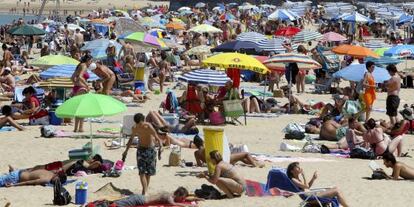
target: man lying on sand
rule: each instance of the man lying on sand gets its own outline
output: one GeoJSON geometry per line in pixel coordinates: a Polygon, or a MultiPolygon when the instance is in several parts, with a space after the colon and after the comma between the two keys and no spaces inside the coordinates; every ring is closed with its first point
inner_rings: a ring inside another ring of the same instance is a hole
{"type": "Polygon", "coordinates": [[[43,169],[32,170],[28,169],[30,170],[15,170],[7,174],[3,175],[0,176],[0,187],[12,187],[16,186],[35,185],[44,185],[49,183],[57,179],[59,179],[61,183],[67,182],[66,181],[67,177],[66,177],[65,173],[61,172],[60,173],[56,173],[43,169]]]}
{"type": "Polygon", "coordinates": [[[401,162],[397,162],[395,156],[391,153],[388,152],[383,154],[382,158],[383,158],[384,165],[388,168],[392,168],[393,170],[391,176],[386,174],[384,170],[382,169],[378,169],[388,178],[386,179],[400,180],[400,176],[402,179],[409,180],[414,180],[414,168],[411,167],[401,162]]]}
{"type": "Polygon", "coordinates": [[[131,207],[149,205],[170,204],[168,205],[175,206],[187,207],[190,206],[198,206],[196,205],[192,205],[182,204],[183,201],[188,200],[187,198],[189,194],[187,189],[183,187],[179,187],[173,194],[166,192],[162,192],[158,194],[150,196],[140,195],[132,195],[122,199],[112,202],[118,207],[131,207]]]}

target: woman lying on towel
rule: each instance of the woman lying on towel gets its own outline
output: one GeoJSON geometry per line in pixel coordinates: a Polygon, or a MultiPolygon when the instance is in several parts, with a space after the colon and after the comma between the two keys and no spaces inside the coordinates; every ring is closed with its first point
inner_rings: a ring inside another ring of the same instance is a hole
{"type": "MultiPolygon", "coordinates": [[[[292,180],[292,181],[300,190],[305,191],[311,188],[313,184],[318,177],[316,170],[313,175],[311,181],[307,182],[303,169],[300,167],[298,162],[294,162],[290,164],[289,164],[286,171],[287,176],[292,180]]],[[[342,192],[337,187],[333,187],[321,192],[318,192],[317,195],[318,197],[327,198],[332,198],[337,197],[340,204],[345,207],[349,206],[346,202],[342,192]]]]}
{"type": "MultiPolygon", "coordinates": [[[[254,167],[259,167],[261,168],[265,166],[265,164],[256,160],[247,152],[241,152],[239,153],[232,153],[230,156],[230,163],[233,165],[240,161],[247,165],[250,165],[254,167]]],[[[195,151],[194,154],[197,164],[197,166],[203,166],[206,162],[204,143],[202,139],[197,136],[194,138],[194,142],[193,144],[199,149],[195,151]]]]}
{"type": "Polygon", "coordinates": [[[159,134],[165,133],[169,133],[167,132],[174,133],[195,134],[198,134],[198,129],[196,126],[196,122],[194,118],[189,118],[185,124],[178,124],[174,126],[170,125],[158,112],[154,111],[150,111],[146,117],[146,121],[150,123],[154,126],[155,129],[159,129],[157,130],[162,133],[159,134]]]}
{"type": "Polygon", "coordinates": [[[12,117],[12,108],[8,105],[4,105],[1,110],[3,115],[3,117],[0,117],[0,129],[7,124],[8,124],[14,127],[20,131],[23,131],[24,129],[21,125],[16,122],[12,117]]]}
{"type": "Polygon", "coordinates": [[[209,176],[205,173],[201,173],[197,176],[200,178],[206,178],[210,183],[214,184],[226,194],[227,198],[234,198],[235,195],[242,195],[246,190],[246,183],[243,177],[236,171],[235,166],[227,162],[223,161],[221,154],[216,150],[210,152],[210,157],[211,161],[215,166],[215,170],[214,174],[209,176]]]}
{"type": "MultiPolygon", "coordinates": [[[[144,103],[148,100],[149,100],[148,96],[140,94],[135,94],[133,91],[129,90],[120,91],[118,90],[112,90],[109,95],[113,96],[118,99],[122,101],[123,101],[122,97],[130,97],[134,98],[132,100],[137,102],[140,103],[144,103]]],[[[103,89],[102,82],[96,81],[93,83],[94,90],[98,93],[103,93],[103,89]]]]}

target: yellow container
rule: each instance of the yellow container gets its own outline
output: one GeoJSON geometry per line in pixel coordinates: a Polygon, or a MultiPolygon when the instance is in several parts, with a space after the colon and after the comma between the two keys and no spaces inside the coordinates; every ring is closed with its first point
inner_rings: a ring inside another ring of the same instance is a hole
{"type": "Polygon", "coordinates": [[[211,151],[218,150],[222,156],[224,161],[230,162],[229,161],[230,157],[230,153],[229,149],[228,142],[224,135],[224,129],[222,128],[205,128],[203,129],[204,133],[205,155],[208,167],[209,173],[210,175],[214,174],[215,166],[211,161],[210,158],[209,154],[211,151]]]}
{"type": "Polygon", "coordinates": [[[137,81],[144,81],[145,68],[143,67],[139,67],[135,69],[134,72],[134,80],[137,81]]]}

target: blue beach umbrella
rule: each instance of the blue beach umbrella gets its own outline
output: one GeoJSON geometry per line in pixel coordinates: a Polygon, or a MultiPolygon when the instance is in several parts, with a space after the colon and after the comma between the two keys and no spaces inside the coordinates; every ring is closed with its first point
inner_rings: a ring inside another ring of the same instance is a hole
{"type": "MultiPolygon", "coordinates": [[[[75,65],[56,65],[58,66],[54,66],[40,73],[40,78],[44,79],[57,78],[70,78],[76,69],[77,66],[75,65]]],[[[93,73],[89,73],[90,77],[88,80],[89,81],[94,81],[99,79],[100,78],[93,73]]]]}
{"type": "Polygon", "coordinates": [[[241,52],[251,54],[253,54],[261,51],[261,50],[257,44],[252,42],[240,41],[236,41],[227,42],[223,44],[222,44],[215,48],[210,51],[215,52],[241,52]]]}
{"type": "MultiPolygon", "coordinates": [[[[342,78],[346,80],[353,81],[357,82],[362,80],[364,78],[364,74],[367,72],[365,64],[352,64],[334,73],[333,76],[335,78],[342,78]]],[[[386,69],[379,67],[376,66],[373,72],[373,75],[376,83],[382,83],[385,81],[389,80],[391,77],[386,69]]]]}
{"type": "MultiPolygon", "coordinates": [[[[108,48],[110,41],[111,40],[105,39],[99,39],[88,42],[86,42],[85,45],[80,49],[83,51],[89,50],[90,51],[92,56],[96,59],[103,59],[107,57],[106,50],[108,48]]],[[[117,55],[123,46],[114,41],[111,42],[115,45],[116,51],[117,55]]]]}
{"type": "Polygon", "coordinates": [[[343,17],[343,21],[350,22],[355,22],[366,23],[371,22],[373,21],[369,18],[357,12],[354,12],[354,13],[348,16],[343,17]]]}
{"type": "Polygon", "coordinates": [[[264,35],[256,32],[246,32],[239,34],[236,39],[236,40],[243,41],[247,41],[257,43],[263,40],[265,40],[268,38],[264,35]]]}
{"type": "Polygon", "coordinates": [[[281,20],[285,21],[290,20],[288,21],[293,21],[299,18],[300,18],[297,14],[289,10],[283,9],[279,9],[277,10],[268,16],[268,19],[271,20],[281,20]]]}
{"type": "Polygon", "coordinates": [[[391,64],[398,64],[402,62],[402,60],[390,57],[384,56],[383,56],[379,58],[367,57],[365,58],[365,62],[371,61],[375,63],[377,65],[385,66],[391,64]]]}
{"type": "Polygon", "coordinates": [[[216,86],[224,86],[226,82],[230,80],[226,73],[219,71],[208,69],[198,69],[200,70],[195,70],[184,74],[178,77],[179,80],[191,83],[198,84],[206,84],[216,86]]]}
{"type": "Polygon", "coordinates": [[[395,57],[400,58],[412,56],[414,55],[414,45],[397,45],[384,52],[384,56],[395,57]]]}

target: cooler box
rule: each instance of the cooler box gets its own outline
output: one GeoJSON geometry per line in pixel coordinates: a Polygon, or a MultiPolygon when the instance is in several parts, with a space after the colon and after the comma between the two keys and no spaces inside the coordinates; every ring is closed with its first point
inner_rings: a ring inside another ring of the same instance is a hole
{"type": "Polygon", "coordinates": [[[90,155],[91,157],[92,150],[88,149],[72,149],[74,150],[69,150],[69,159],[72,160],[85,160],[89,159],[90,155]]]}
{"type": "Polygon", "coordinates": [[[87,195],[88,183],[83,181],[79,182],[78,182],[75,187],[75,204],[80,205],[82,205],[86,203],[87,201],[87,195]]]}
{"type": "Polygon", "coordinates": [[[134,86],[135,86],[135,90],[139,89],[140,90],[143,92],[145,91],[145,83],[142,81],[135,81],[134,86]]]}
{"type": "Polygon", "coordinates": [[[62,121],[62,119],[58,118],[55,113],[54,111],[49,111],[49,121],[51,125],[61,125],[62,121]]]}

